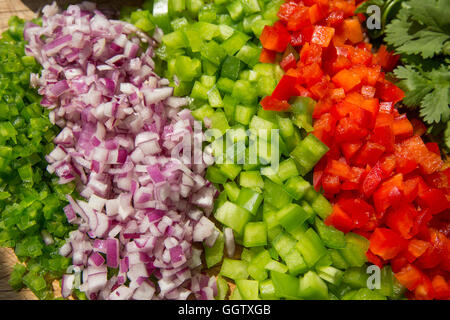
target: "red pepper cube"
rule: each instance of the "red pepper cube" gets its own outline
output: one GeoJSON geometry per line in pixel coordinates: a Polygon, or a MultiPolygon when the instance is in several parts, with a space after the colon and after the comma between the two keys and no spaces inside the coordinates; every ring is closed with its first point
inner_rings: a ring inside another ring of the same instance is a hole
{"type": "Polygon", "coordinates": [[[397,208],[392,208],[387,211],[386,218],[386,225],[393,230],[399,234],[405,239],[411,239],[414,235],[414,226],[416,222],[415,218],[417,214],[415,208],[411,204],[407,203],[403,203],[397,208]]]}
{"type": "Polygon", "coordinates": [[[448,201],[444,193],[441,189],[433,188],[419,196],[419,203],[422,207],[429,208],[432,215],[437,214],[446,210],[450,208],[450,201],[448,201]]]}
{"type": "Polygon", "coordinates": [[[291,37],[288,31],[283,27],[267,26],[267,24],[264,28],[260,38],[263,48],[274,51],[279,52],[284,52],[286,49],[288,44],[290,43],[291,37]]]}
{"type": "Polygon", "coordinates": [[[289,103],[287,101],[283,100],[279,100],[274,98],[270,96],[267,96],[262,99],[260,103],[264,110],[280,111],[284,111],[289,109],[290,107],[289,103]]]}
{"type": "Polygon", "coordinates": [[[346,233],[350,231],[355,228],[355,226],[351,218],[342,210],[338,204],[333,205],[333,210],[329,217],[324,221],[326,225],[331,225],[335,227],[337,229],[346,233]]]}
{"type": "Polygon", "coordinates": [[[259,62],[264,63],[271,63],[271,64],[275,63],[276,59],[276,54],[278,54],[274,51],[263,48],[262,48],[259,60],[259,62]]]}
{"type": "Polygon", "coordinates": [[[306,43],[302,48],[300,52],[300,58],[299,62],[306,65],[314,63],[316,63],[320,64],[322,61],[322,49],[319,45],[310,43],[306,43]]]}
{"type": "Polygon", "coordinates": [[[324,48],[329,46],[330,43],[335,33],[335,29],[330,27],[319,26],[315,26],[314,31],[312,35],[311,42],[312,43],[319,45],[324,48]]]}
{"type": "Polygon", "coordinates": [[[347,213],[351,218],[356,227],[356,228],[360,228],[364,227],[371,217],[375,216],[375,210],[370,204],[363,200],[358,198],[345,198],[338,201],[338,204],[341,209],[347,213]]]}
{"type": "Polygon", "coordinates": [[[286,71],[291,68],[295,68],[297,62],[295,57],[293,53],[289,53],[286,57],[284,57],[280,63],[280,66],[284,69],[282,70],[286,71]]]}
{"type": "Polygon", "coordinates": [[[334,27],[336,27],[342,24],[344,20],[344,11],[339,9],[334,9],[328,16],[326,19],[327,26],[328,25],[334,27]]]}
{"type": "Polygon", "coordinates": [[[402,268],[399,272],[395,273],[395,276],[399,282],[409,290],[414,290],[423,280],[424,275],[422,273],[418,268],[410,264],[407,264],[406,266],[402,268]]]}
{"type": "Polygon", "coordinates": [[[398,102],[403,99],[405,95],[403,91],[395,85],[392,83],[388,81],[382,81],[384,82],[379,82],[376,84],[377,94],[380,99],[384,101],[392,102],[394,104],[398,102]]]}
{"type": "Polygon", "coordinates": [[[383,172],[380,166],[379,165],[375,165],[369,172],[366,176],[361,186],[362,192],[366,198],[369,198],[377,188],[379,186],[383,179],[383,172]]]}
{"type": "Polygon", "coordinates": [[[294,77],[287,75],[283,75],[276,87],[272,93],[272,97],[279,100],[288,100],[293,96],[296,94],[295,86],[297,81],[298,80],[294,77]]]}
{"type": "Polygon", "coordinates": [[[341,87],[346,91],[344,92],[348,92],[354,88],[361,83],[361,79],[358,74],[355,73],[349,70],[344,69],[339,72],[335,75],[333,76],[332,80],[337,86],[341,87]]]}
{"type": "Polygon", "coordinates": [[[354,44],[358,43],[362,41],[363,41],[364,37],[362,29],[361,24],[358,19],[355,17],[353,18],[345,19],[343,23],[343,27],[344,33],[346,38],[352,42],[354,44]]]}
{"type": "Polygon", "coordinates": [[[291,18],[292,14],[297,10],[299,6],[296,2],[290,1],[288,2],[286,2],[281,5],[277,14],[278,18],[283,21],[286,22],[288,22],[291,18]]]}
{"type": "Polygon", "coordinates": [[[371,252],[379,256],[385,260],[389,260],[395,257],[405,248],[406,244],[405,240],[401,236],[395,232],[389,229],[385,228],[376,228],[369,240],[370,244],[369,248],[371,252]]]}
{"type": "Polygon", "coordinates": [[[301,32],[299,31],[293,31],[291,34],[291,43],[290,41],[291,46],[296,47],[302,46],[304,44],[304,40],[301,32]]]}
{"type": "Polygon", "coordinates": [[[315,24],[323,19],[325,19],[327,16],[328,12],[328,8],[325,6],[316,3],[309,7],[309,16],[310,22],[311,24],[315,24]]]}
{"type": "Polygon", "coordinates": [[[412,136],[413,132],[413,128],[411,123],[406,116],[406,115],[401,116],[401,117],[394,119],[393,126],[392,124],[393,133],[396,137],[405,138],[412,136]]]}
{"type": "Polygon", "coordinates": [[[308,7],[304,7],[298,6],[290,16],[287,22],[287,29],[290,31],[297,31],[311,25],[311,22],[309,16],[309,12],[308,7]]]}
{"type": "Polygon", "coordinates": [[[373,195],[373,200],[375,207],[377,211],[381,216],[385,213],[388,208],[393,206],[397,206],[401,203],[402,199],[403,181],[403,174],[399,173],[387,181],[382,183],[380,187],[377,189],[373,195]]]}
{"type": "Polygon", "coordinates": [[[386,150],[385,147],[377,143],[372,142],[368,141],[358,153],[353,163],[356,165],[360,166],[364,166],[367,164],[371,166],[375,165],[375,164],[386,150]]]}

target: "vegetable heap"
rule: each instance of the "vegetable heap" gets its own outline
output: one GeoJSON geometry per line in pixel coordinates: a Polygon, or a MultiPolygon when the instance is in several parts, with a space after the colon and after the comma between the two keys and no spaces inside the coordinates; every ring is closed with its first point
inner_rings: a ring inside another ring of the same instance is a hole
{"type": "Polygon", "coordinates": [[[313,112],[314,124],[313,134],[331,148],[314,169],[314,186],[316,190],[323,189],[325,195],[333,204],[333,212],[324,222],[344,232],[352,231],[370,239],[370,246],[367,255],[369,261],[380,266],[390,263],[397,279],[409,290],[408,297],[415,299],[449,299],[450,244],[448,230],[448,216],[450,205],[448,179],[450,171],[444,167],[437,144],[423,142],[406,116],[400,113],[394,106],[405,97],[403,91],[386,79],[382,67],[392,65],[393,56],[383,48],[375,54],[371,53],[372,46],[364,41],[364,35],[360,22],[353,14],[354,7],[346,1],[320,1],[288,2],[282,5],[278,14],[280,20],[272,27],[266,26],[260,38],[265,49],[283,53],[290,44],[297,50],[288,49],[280,63],[286,72],[270,97],[260,102],[265,109],[280,109],[271,100],[285,102],[295,96],[308,96],[318,100],[313,112]]]}
{"type": "MultiPolygon", "coordinates": [[[[185,4],[190,16],[175,17],[186,9],[182,5],[178,11],[166,11],[165,19],[172,21],[156,53],[167,67],[165,75],[175,86],[175,94],[189,94],[192,100],[189,106],[195,118],[203,121],[205,127],[216,133],[205,151],[215,157],[216,163],[208,168],[206,178],[215,184],[221,192],[215,204],[214,217],[224,226],[216,243],[212,248],[204,247],[207,268],[221,264],[218,280],[218,300],[228,296],[228,284],[225,278],[235,282],[236,288],[230,295],[230,299],[381,299],[401,297],[402,289],[388,268],[383,269],[381,289],[371,290],[367,289],[366,254],[369,244],[367,239],[354,233],[345,234],[323,223],[332,210],[330,203],[303,178],[329,149],[313,135],[306,135],[312,128],[312,104],[310,99],[299,98],[292,106],[292,112],[278,113],[258,108],[258,100],[271,94],[282,71],[278,65],[257,62],[262,50],[256,38],[277,19],[276,14],[282,2],[237,1],[200,5],[192,1],[185,4]],[[280,155],[270,153],[272,146],[278,140],[280,155]],[[239,260],[235,242],[244,247],[239,260]],[[279,130],[280,135],[277,140],[271,134],[272,130],[279,130]],[[256,153],[258,163],[250,163],[249,158],[256,153]],[[279,162],[279,166],[272,166],[275,160],[279,162]],[[223,258],[225,249],[227,256],[223,258]]],[[[148,10],[133,11],[128,19],[137,25],[150,25],[160,8],[157,0],[153,6],[153,14],[148,10]]]]}
{"type": "Polygon", "coordinates": [[[61,184],[75,181],[82,199],[77,200],[68,195],[69,204],[64,209],[68,221],[78,226],[78,230],[71,232],[67,243],[59,250],[62,255],[72,258],[72,265],[62,279],[62,295],[67,298],[74,288],[86,294],[88,299],[186,299],[192,292],[197,298],[212,299],[216,290],[215,279],[199,273],[201,250],[194,248],[192,243],[206,241],[212,245],[219,234],[214,232],[214,224],[203,214],[212,212],[215,188],[203,178],[205,167],[204,161],[194,165],[175,157],[184,150],[183,138],[202,144],[203,134],[193,135],[193,119],[188,109],[179,110],[188,100],[171,96],[173,88],[167,86],[169,82],[154,73],[152,56],[154,40],[144,35],[129,23],[108,19],[90,3],[69,6],[66,11],[59,13],[56,3],[43,9],[43,26],[27,23],[24,33],[27,41],[26,52],[37,59],[43,67],[41,76],[32,76],[33,84],[38,85],[43,98],[41,104],[50,109],[50,119],[63,128],[54,140],[56,147],[45,157],[49,163],[47,170],[57,175],[61,184]]]}
{"type": "Polygon", "coordinates": [[[0,232],[0,247],[13,247],[20,262],[16,264],[9,280],[11,287],[17,290],[26,285],[39,299],[48,299],[53,297],[52,281],[61,278],[71,260],[58,254],[58,250],[64,243],[69,231],[73,229],[68,223],[62,209],[66,203],[65,194],[70,194],[74,188],[73,184],[61,186],[45,171],[46,163],[44,156],[53,148],[52,141],[58,132],[58,128],[50,123],[47,112],[40,107],[38,94],[29,88],[30,74],[40,69],[34,58],[25,56],[23,34],[24,21],[14,17],[9,20],[9,29],[2,34],[0,42],[0,56],[2,63],[0,67],[0,232]]]}
{"type": "Polygon", "coordinates": [[[398,84],[405,92],[405,98],[403,102],[409,109],[419,109],[420,115],[428,125],[433,136],[440,142],[442,137],[442,146],[450,150],[450,68],[449,58],[450,54],[450,19],[450,1],[446,0],[419,1],[415,0],[369,0],[359,7],[358,12],[365,13],[368,6],[376,4],[382,9],[382,29],[375,34],[369,33],[374,38],[384,35],[382,40],[399,54],[401,58],[402,65],[397,67],[394,71],[395,76],[400,80],[398,84]]]}

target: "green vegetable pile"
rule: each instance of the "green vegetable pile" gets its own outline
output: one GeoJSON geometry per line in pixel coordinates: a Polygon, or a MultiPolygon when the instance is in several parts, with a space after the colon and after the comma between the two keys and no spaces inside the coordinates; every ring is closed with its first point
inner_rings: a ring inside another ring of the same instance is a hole
{"type": "Polygon", "coordinates": [[[272,93],[283,72],[277,64],[259,64],[261,47],[258,39],[264,26],[273,24],[278,18],[276,14],[282,1],[249,0],[217,1],[205,3],[201,0],[145,1],[144,10],[125,9],[122,17],[151,34],[157,24],[165,30],[161,45],[156,51],[156,62],[174,87],[176,96],[188,95],[191,99],[190,108],[194,117],[214,132],[206,148],[216,157],[216,164],[208,167],[206,176],[221,192],[215,203],[214,217],[218,222],[219,237],[213,247],[205,246],[206,268],[220,266],[217,299],[353,299],[396,299],[403,294],[389,267],[382,270],[380,289],[372,290],[367,289],[366,253],[369,244],[367,239],[354,233],[345,234],[333,227],[325,225],[324,220],[332,211],[332,207],[322,194],[312,187],[310,170],[329,149],[314,136],[308,134],[312,127],[312,113],[314,101],[301,97],[291,102],[292,111],[284,113],[264,110],[258,105],[261,98],[272,93]],[[225,233],[224,228],[232,229],[235,240],[243,249],[239,260],[234,256],[224,257],[225,233]],[[276,141],[271,135],[272,130],[279,130],[278,148],[271,148],[276,141]],[[235,281],[236,289],[230,295],[227,280],[235,281]],[[258,163],[248,161],[256,153],[258,163]],[[279,150],[279,155],[272,155],[270,150],[279,150]],[[272,166],[274,159],[279,161],[279,166],[272,166]]]}
{"type": "Polygon", "coordinates": [[[394,69],[394,74],[399,80],[398,85],[405,90],[406,95],[403,103],[412,110],[418,109],[420,115],[428,125],[433,136],[443,138],[443,146],[450,150],[450,52],[450,0],[369,0],[358,8],[358,12],[365,12],[370,5],[379,5],[382,9],[382,29],[375,32],[370,32],[371,36],[377,38],[384,35],[383,40],[388,46],[401,56],[402,65],[394,69]]]}
{"type": "Polygon", "coordinates": [[[58,250],[73,227],[69,226],[62,207],[66,204],[65,195],[73,192],[75,185],[59,185],[57,180],[46,171],[45,155],[53,149],[52,140],[60,130],[49,121],[48,111],[40,106],[40,98],[36,91],[30,88],[30,74],[39,72],[40,67],[34,58],[25,56],[23,35],[24,21],[13,16],[9,21],[9,29],[1,35],[0,44],[0,123],[0,246],[14,248],[15,254],[22,263],[16,264],[9,280],[10,285],[17,290],[27,286],[40,299],[53,299],[52,281],[60,278],[70,264],[70,259],[59,255],[58,250]],[[43,238],[48,239],[48,244],[44,243],[43,238]]]}

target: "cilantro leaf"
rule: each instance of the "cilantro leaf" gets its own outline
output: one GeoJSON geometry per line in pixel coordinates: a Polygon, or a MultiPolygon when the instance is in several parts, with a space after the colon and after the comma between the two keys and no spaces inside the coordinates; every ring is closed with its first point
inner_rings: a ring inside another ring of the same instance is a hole
{"type": "Polygon", "coordinates": [[[395,48],[397,53],[410,55],[413,54],[419,54],[424,58],[430,58],[443,53],[447,43],[450,39],[450,0],[430,0],[426,1],[418,0],[410,0],[403,3],[403,7],[392,22],[386,26],[386,34],[385,41],[390,45],[395,48]]]}

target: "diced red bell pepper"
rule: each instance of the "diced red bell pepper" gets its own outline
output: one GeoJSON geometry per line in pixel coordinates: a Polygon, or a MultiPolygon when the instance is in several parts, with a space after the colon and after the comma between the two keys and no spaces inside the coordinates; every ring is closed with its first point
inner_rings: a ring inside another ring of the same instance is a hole
{"type": "Polygon", "coordinates": [[[418,195],[418,193],[419,177],[413,177],[415,178],[410,178],[405,180],[404,182],[404,186],[403,193],[405,202],[410,203],[414,201],[418,195]]]}
{"type": "Polygon", "coordinates": [[[419,204],[423,207],[429,208],[432,215],[442,212],[445,210],[450,208],[450,201],[448,201],[444,193],[441,189],[433,188],[419,196],[419,204]]]}
{"type": "Polygon", "coordinates": [[[397,256],[405,247],[406,243],[404,239],[399,235],[395,232],[389,229],[385,228],[376,228],[369,240],[371,245],[369,247],[370,251],[379,256],[385,260],[389,260],[397,256]]]}
{"type": "Polygon", "coordinates": [[[410,257],[409,262],[411,263],[426,252],[431,246],[429,242],[417,239],[411,239],[408,244],[408,248],[407,250],[410,257]]]}
{"type": "Polygon", "coordinates": [[[427,276],[424,276],[422,282],[415,288],[414,293],[416,299],[423,300],[432,300],[434,297],[434,293],[432,284],[430,280],[427,276]]]}
{"type": "Polygon", "coordinates": [[[323,188],[326,195],[332,195],[337,194],[340,190],[340,184],[339,177],[334,175],[325,173],[322,178],[322,179],[321,183],[323,188]]]}
{"type": "Polygon", "coordinates": [[[362,144],[361,142],[349,142],[341,144],[341,150],[345,157],[349,164],[352,158],[360,148],[361,148],[362,144]]]}
{"type": "Polygon", "coordinates": [[[410,121],[413,127],[413,135],[420,136],[421,136],[427,132],[427,128],[424,123],[420,120],[416,118],[414,118],[410,120],[410,121]]]}
{"type": "Polygon", "coordinates": [[[329,217],[324,221],[326,225],[331,225],[338,229],[339,230],[344,232],[348,232],[352,230],[354,228],[354,224],[352,220],[339,206],[340,205],[335,204],[334,206],[333,204],[333,210],[329,217]]]}
{"type": "Polygon", "coordinates": [[[363,85],[361,88],[361,94],[367,99],[373,99],[375,95],[376,91],[376,88],[372,86],[367,85],[363,85]]]}
{"type": "Polygon", "coordinates": [[[343,10],[335,9],[330,13],[326,19],[327,26],[328,25],[334,27],[336,27],[342,24],[344,20],[344,12],[343,10]]]}
{"type": "Polygon", "coordinates": [[[383,268],[383,267],[385,263],[383,259],[378,256],[374,254],[369,250],[366,252],[366,256],[369,262],[378,266],[379,268],[383,268]]]}
{"type": "Polygon", "coordinates": [[[323,72],[318,63],[313,63],[302,67],[302,78],[301,80],[309,87],[313,85],[322,79],[323,75],[323,72]]]}
{"type": "Polygon", "coordinates": [[[399,207],[387,209],[386,218],[386,225],[406,239],[411,239],[414,235],[414,228],[416,212],[415,208],[409,203],[402,202],[399,207]]]}
{"type": "Polygon", "coordinates": [[[286,71],[291,68],[295,68],[297,62],[295,57],[293,53],[289,53],[288,55],[284,57],[280,63],[280,66],[284,69],[282,70],[286,71]]]}
{"type": "Polygon", "coordinates": [[[315,63],[320,64],[322,60],[322,47],[317,44],[311,43],[306,43],[302,48],[300,52],[300,62],[307,65],[310,64],[315,63]]]}
{"type": "Polygon", "coordinates": [[[283,27],[268,26],[266,25],[263,30],[260,38],[263,48],[274,51],[279,52],[284,52],[286,49],[288,44],[290,43],[291,37],[290,33],[283,27]]]}
{"type": "Polygon", "coordinates": [[[334,35],[335,31],[335,29],[330,27],[319,26],[315,26],[313,34],[310,42],[321,46],[322,47],[328,47],[334,35]]]}
{"type": "Polygon", "coordinates": [[[339,143],[360,141],[367,136],[368,132],[367,128],[362,128],[354,121],[347,117],[346,118],[340,119],[336,127],[335,141],[339,143]]]}
{"type": "Polygon", "coordinates": [[[394,155],[385,155],[387,156],[383,156],[379,163],[383,173],[383,177],[386,178],[390,177],[396,167],[396,159],[394,155]]]}
{"type": "Polygon", "coordinates": [[[272,97],[279,100],[289,100],[292,96],[296,94],[295,87],[297,80],[296,78],[288,75],[283,75],[279,82],[278,83],[272,94],[272,97]]]}
{"type": "Polygon", "coordinates": [[[341,87],[347,92],[349,91],[361,83],[361,79],[358,74],[346,69],[339,71],[336,75],[333,76],[332,80],[337,86],[341,87]]]}
{"type": "Polygon", "coordinates": [[[365,197],[369,198],[377,188],[382,181],[383,179],[383,172],[379,165],[375,165],[369,172],[366,176],[363,182],[362,187],[362,191],[365,197]]]}
{"type": "Polygon", "coordinates": [[[309,11],[308,7],[301,6],[297,6],[297,7],[291,14],[287,22],[287,29],[290,31],[297,31],[311,25],[311,22],[309,16],[309,11]]]}
{"type": "Polygon", "coordinates": [[[350,216],[356,228],[361,228],[369,221],[370,217],[374,216],[375,212],[374,208],[365,201],[361,199],[357,198],[351,199],[342,199],[338,201],[339,207],[349,216],[350,216]]]}
{"type": "Polygon", "coordinates": [[[290,107],[289,103],[285,100],[280,100],[276,99],[271,96],[267,96],[262,99],[260,103],[264,110],[281,111],[285,111],[289,109],[290,107]]]}
{"type": "Polygon", "coordinates": [[[436,300],[437,299],[442,299],[442,300],[450,298],[450,286],[442,275],[435,275],[432,280],[432,285],[436,300]]]}
{"type": "Polygon", "coordinates": [[[403,99],[405,95],[403,91],[402,90],[392,83],[388,81],[384,81],[382,82],[378,82],[376,86],[377,91],[377,95],[381,100],[396,103],[403,99]]]}
{"type": "Polygon", "coordinates": [[[351,41],[354,44],[358,43],[362,41],[363,41],[364,37],[361,25],[358,19],[356,18],[351,18],[349,19],[345,19],[343,23],[343,27],[344,33],[347,39],[351,41]]]}
{"type": "Polygon", "coordinates": [[[375,165],[385,151],[385,147],[377,143],[372,142],[368,141],[362,148],[358,153],[356,157],[355,158],[353,163],[357,165],[364,165],[368,164],[371,166],[375,165]]]}
{"type": "Polygon", "coordinates": [[[438,155],[439,156],[441,156],[440,151],[440,149],[438,143],[434,142],[429,142],[425,144],[427,148],[429,151],[434,153],[438,155]]]}
{"type": "Polygon", "coordinates": [[[399,282],[409,290],[414,290],[423,280],[423,276],[424,276],[420,270],[414,266],[410,264],[408,264],[399,271],[400,272],[395,273],[395,276],[399,282]]]}
{"type": "Polygon", "coordinates": [[[381,66],[386,72],[388,72],[392,71],[397,64],[400,57],[399,55],[396,55],[391,52],[388,51],[385,45],[381,45],[378,50],[376,54],[375,52],[374,59],[374,64],[382,65],[381,66]]]}
{"type": "Polygon", "coordinates": [[[295,31],[291,33],[291,43],[290,41],[291,46],[296,47],[297,47],[301,46],[305,44],[302,33],[299,31],[295,31]]]}
{"type": "Polygon", "coordinates": [[[337,176],[345,180],[350,180],[353,178],[353,174],[350,166],[347,165],[347,164],[340,161],[335,160],[331,160],[328,164],[325,170],[326,173],[337,176]]]}
{"type": "Polygon", "coordinates": [[[400,117],[395,119],[394,120],[392,127],[393,132],[396,137],[405,138],[412,136],[413,132],[413,128],[411,122],[407,119],[406,115],[404,115],[400,117]]]}
{"type": "Polygon", "coordinates": [[[394,150],[395,138],[392,129],[392,127],[388,125],[384,125],[386,126],[376,126],[373,130],[370,140],[371,141],[375,143],[379,144],[383,146],[387,152],[393,152],[394,150]]]}
{"type": "Polygon", "coordinates": [[[309,12],[310,22],[311,24],[315,24],[321,20],[326,18],[328,13],[328,8],[322,5],[316,3],[309,7],[309,12]]]}
{"type": "Polygon", "coordinates": [[[294,12],[298,9],[299,5],[296,2],[292,1],[288,1],[290,2],[286,2],[281,5],[277,14],[278,18],[283,21],[286,22],[288,22],[294,12]]]}
{"type": "Polygon", "coordinates": [[[418,163],[425,174],[431,174],[439,170],[443,166],[443,162],[441,158],[436,154],[428,150],[425,145],[422,139],[418,136],[414,136],[410,138],[403,141],[399,146],[402,151],[404,156],[408,159],[412,159],[418,163]]]}
{"type": "Polygon", "coordinates": [[[387,181],[383,182],[379,188],[375,192],[373,195],[373,201],[376,209],[379,214],[383,214],[388,208],[392,206],[396,206],[400,203],[402,199],[403,179],[403,174],[398,174],[393,177],[387,181]]]}
{"type": "Polygon", "coordinates": [[[271,64],[275,63],[276,59],[276,54],[278,54],[274,51],[263,48],[262,48],[259,60],[259,62],[264,63],[271,63],[271,64]]]}

